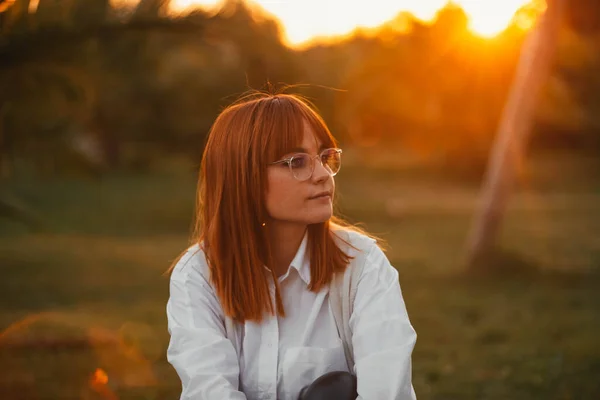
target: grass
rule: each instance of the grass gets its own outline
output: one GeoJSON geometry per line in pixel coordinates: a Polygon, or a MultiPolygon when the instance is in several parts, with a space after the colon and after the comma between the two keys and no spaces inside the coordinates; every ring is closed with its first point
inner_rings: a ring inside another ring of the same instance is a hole
{"type": "MultiPolygon", "coordinates": [[[[550,173],[534,175],[514,196],[499,240],[502,251],[493,261],[507,267],[524,266],[534,273],[471,276],[462,271],[463,248],[477,198],[477,187],[380,169],[361,169],[348,167],[338,178],[339,208],[350,220],[363,222],[365,227],[385,239],[389,246],[388,255],[398,269],[409,313],[419,336],[413,359],[413,380],[419,399],[600,399],[600,295],[600,190],[597,181],[560,177],[550,173]]],[[[168,279],[161,275],[173,259],[185,247],[192,214],[195,179],[194,175],[158,173],[151,176],[131,175],[112,176],[93,182],[71,179],[40,181],[29,179],[10,182],[4,187],[41,215],[42,229],[31,230],[16,223],[3,221],[0,227],[0,262],[3,274],[0,290],[0,399],[177,399],[181,384],[164,357],[168,338],[164,311],[168,293],[168,279]]]]}

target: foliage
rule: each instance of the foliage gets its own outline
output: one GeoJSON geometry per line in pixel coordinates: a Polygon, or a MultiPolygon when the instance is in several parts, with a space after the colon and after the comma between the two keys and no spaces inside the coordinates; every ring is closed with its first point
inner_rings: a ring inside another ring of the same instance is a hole
{"type": "MultiPolygon", "coordinates": [[[[467,29],[466,17],[461,10],[450,5],[440,11],[434,24],[424,24],[403,13],[380,28],[369,32],[358,30],[347,39],[297,50],[283,45],[279,23],[240,0],[229,0],[216,14],[198,9],[184,14],[170,14],[168,0],[144,0],[129,6],[118,6],[107,0],[40,1],[34,13],[28,0],[17,0],[0,15],[0,168],[5,176],[21,162],[34,165],[39,172],[50,173],[68,168],[100,173],[117,168],[146,169],[175,153],[198,160],[209,127],[220,109],[249,88],[262,89],[269,83],[275,88],[300,84],[294,89],[313,100],[344,145],[376,148],[393,146],[406,159],[477,177],[483,169],[526,31],[514,25],[493,39],[478,38],[467,29]]],[[[597,31],[589,27],[595,3],[571,0],[561,32],[561,45],[551,81],[547,82],[538,113],[533,149],[568,147],[572,149],[597,152],[600,145],[599,95],[600,81],[595,73],[600,65],[600,42],[597,31]]],[[[525,7],[519,15],[525,17],[533,12],[525,7]]]]}

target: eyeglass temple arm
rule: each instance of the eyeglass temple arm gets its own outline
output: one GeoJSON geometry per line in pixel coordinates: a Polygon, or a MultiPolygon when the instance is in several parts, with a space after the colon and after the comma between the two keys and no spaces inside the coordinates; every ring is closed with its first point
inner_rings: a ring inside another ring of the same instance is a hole
{"type": "Polygon", "coordinates": [[[286,158],[288,159],[284,159],[269,163],[272,165],[276,164],[280,164],[288,162],[290,162],[291,158],[286,158]]]}

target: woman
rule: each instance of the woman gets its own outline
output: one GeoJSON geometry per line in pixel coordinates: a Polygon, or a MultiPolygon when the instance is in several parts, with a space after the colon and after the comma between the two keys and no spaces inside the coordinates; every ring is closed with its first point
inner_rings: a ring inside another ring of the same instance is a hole
{"type": "Polygon", "coordinates": [[[415,399],[411,381],[411,354],[417,337],[409,321],[398,280],[398,275],[374,240],[354,228],[343,224],[333,216],[334,178],[340,167],[341,152],[321,117],[302,98],[286,94],[254,94],[225,109],[218,117],[210,130],[200,169],[197,216],[192,246],[175,262],[172,271],[167,311],[170,340],[167,356],[182,381],[182,399],[263,399],[296,400],[303,389],[320,377],[332,371],[345,371],[357,376],[358,399],[415,399]],[[355,365],[350,372],[329,303],[328,286],[334,276],[352,266],[358,252],[364,252],[364,263],[349,324],[351,332],[355,365]],[[235,322],[233,332],[227,330],[227,319],[235,322]]]}

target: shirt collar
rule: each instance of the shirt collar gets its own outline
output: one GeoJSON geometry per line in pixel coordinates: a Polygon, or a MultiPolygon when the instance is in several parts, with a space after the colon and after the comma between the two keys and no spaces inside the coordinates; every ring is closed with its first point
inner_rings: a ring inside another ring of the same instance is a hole
{"type": "MultiPolygon", "coordinates": [[[[306,285],[309,285],[311,276],[310,271],[310,257],[307,251],[308,236],[308,232],[306,232],[300,245],[298,249],[285,274],[284,274],[278,278],[278,281],[281,282],[288,277],[291,269],[292,268],[296,269],[300,277],[306,285]]],[[[271,271],[267,266],[263,266],[265,270],[271,272],[271,271]]]]}

